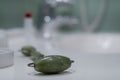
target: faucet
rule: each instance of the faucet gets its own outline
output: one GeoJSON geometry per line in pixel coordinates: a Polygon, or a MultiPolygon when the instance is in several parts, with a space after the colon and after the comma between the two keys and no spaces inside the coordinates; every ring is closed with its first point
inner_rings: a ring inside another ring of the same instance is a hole
{"type": "Polygon", "coordinates": [[[71,16],[71,13],[74,12],[70,10],[72,10],[71,7],[73,7],[72,1],[70,0],[42,0],[39,6],[38,13],[37,11],[36,21],[35,22],[38,29],[40,28],[40,30],[42,26],[43,28],[44,23],[46,23],[54,19],[58,16],[62,15],[67,16],[71,16]],[[70,12],[68,13],[66,15],[66,12],[70,12]]]}

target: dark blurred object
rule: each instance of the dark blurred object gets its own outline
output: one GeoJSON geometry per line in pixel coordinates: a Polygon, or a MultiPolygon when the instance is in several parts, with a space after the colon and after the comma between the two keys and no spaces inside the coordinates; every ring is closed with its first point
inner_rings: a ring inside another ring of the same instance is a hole
{"type": "Polygon", "coordinates": [[[48,17],[51,19],[55,17],[55,15],[54,8],[48,4],[47,4],[45,0],[43,0],[40,4],[39,9],[37,15],[36,22],[35,20],[37,29],[41,28],[41,27],[45,22],[45,18],[48,17]]]}

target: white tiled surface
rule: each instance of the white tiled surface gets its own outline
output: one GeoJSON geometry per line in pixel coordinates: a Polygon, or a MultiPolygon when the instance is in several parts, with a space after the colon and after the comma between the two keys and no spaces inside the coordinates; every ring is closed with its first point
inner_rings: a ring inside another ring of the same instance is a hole
{"type": "MultiPolygon", "coordinates": [[[[24,37],[22,35],[21,37],[13,38],[10,39],[10,48],[14,50],[15,50],[15,62],[14,66],[8,68],[0,69],[0,80],[120,80],[120,54],[86,54],[76,53],[70,52],[72,53],[58,52],[57,54],[65,55],[69,57],[74,60],[75,60],[75,63],[73,63],[72,67],[65,72],[61,74],[53,75],[44,75],[37,72],[34,69],[27,67],[27,64],[31,62],[31,60],[30,59],[25,57],[19,52],[18,51],[23,45],[27,44],[27,43],[24,37]]],[[[45,47],[43,42],[39,40],[39,41],[37,44],[35,41],[34,45],[36,44],[37,49],[43,52],[45,52],[46,55],[54,53],[54,54],[57,52],[51,52],[54,51],[50,49],[53,49],[46,43],[47,44],[45,45],[50,47],[46,48],[45,47]],[[49,50],[44,50],[47,49],[49,50]]]]}

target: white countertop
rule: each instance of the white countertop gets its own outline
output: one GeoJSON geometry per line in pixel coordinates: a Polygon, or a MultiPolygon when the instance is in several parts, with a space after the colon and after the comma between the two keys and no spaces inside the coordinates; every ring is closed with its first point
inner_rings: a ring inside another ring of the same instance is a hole
{"type": "MultiPolygon", "coordinates": [[[[72,67],[66,71],[60,74],[52,75],[44,75],[35,71],[33,68],[27,67],[27,64],[33,62],[30,59],[25,57],[19,52],[18,51],[23,45],[27,44],[27,42],[24,36],[18,36],[17,38],[15,37],[10,38],[10,44],[9,44],[11,49],[15,51],[15,58],[14,60],[15,62],[13,66],[6,68],[0,69],[0,80],[120,80],[120,54],[86,54],[68,53],[64,54],[64,51],[63,53],[59,52],[58,54],[65,55],[69,57],[74,60],[75,60],[75,63],[73,63],[72,67]]],[[[37,49],[41,51],[46,53],[46,55],[51,54],[52,50],[49,50],[52,48],[49,48],[47,52],[47,50],[45,50],[44,45],[42,41],[39,41],[39,43],[33,42],[37,49]]],[[[54,54],[56,53],[55,51],[54,54]]]]}

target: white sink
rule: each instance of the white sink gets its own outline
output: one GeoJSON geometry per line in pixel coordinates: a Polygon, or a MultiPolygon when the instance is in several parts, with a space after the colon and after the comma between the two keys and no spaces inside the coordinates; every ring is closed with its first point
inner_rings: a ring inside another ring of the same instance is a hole
{"type": "Polygon", "coordinates": [[[88,53],[103,54],[113,54],[120,53],[120,34],[106,34],[102,33],[104,34],[78,34],[64,35],[54,38],[53,43],[52,41],[53,46],[57,48],[62,51],[72,52],[77,53],[88,53]]]}

